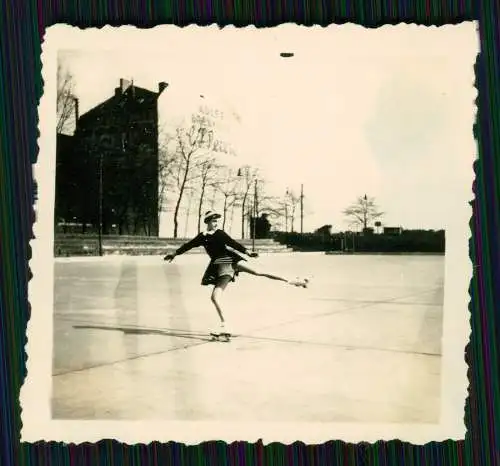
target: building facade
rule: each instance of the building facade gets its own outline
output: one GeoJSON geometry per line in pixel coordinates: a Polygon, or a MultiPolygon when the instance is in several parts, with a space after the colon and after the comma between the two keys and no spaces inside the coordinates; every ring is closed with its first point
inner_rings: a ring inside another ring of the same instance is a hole
{"type": "Polygon", "coordinates": [[[83,233],[90,227],[94,231],[101,222],[103,234],[112,234],[158,236],[158,116],[157,99],[168,86],[165,82],[159,82],[157,91],[152,91],[136,86],[130,81],[121,79],[112,97],[78,117],[74,136],[58,135],[56,186],[56,222],[81,224],[83,233]]]}

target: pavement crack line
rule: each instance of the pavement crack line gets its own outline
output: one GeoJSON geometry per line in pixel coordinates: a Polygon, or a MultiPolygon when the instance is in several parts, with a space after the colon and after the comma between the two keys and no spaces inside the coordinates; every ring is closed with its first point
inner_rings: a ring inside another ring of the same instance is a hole
{"type": "MultiPolygon", "coordinates": [[[[210,334],[180,329],[169,329],[153,327],[122,325],[118,327],[111,325],[95,324],[87,322],[84,325],[80,320],[80,324],[74,325],[75,328],[89,328],[114,331],[129,331],[148,332],[166,336],[197,339],[204,339],[199,343],[191,344],[151,353],[136,356],[131,358],[127,358],[117,361],[101,364],[80,369],[83,370],[104,366],[136,359],[142,357],[152,356],[174,351],[178,349],[187,349],[204,344],[213,342],[210,338],[210,334]]],[[[315,341],[270,337],[256,335],[234,334],[232,339],[245,339],[302,345],[316,346],[334,348],[341,348],[349,350],[354,350],[377,351],[394,353],[407,354],[435,357],[442,357],[440,353],[389,348],[365,346],[358,346],[315,341]]],[[[68,374],[76,371],[67,371],[68,374]]],[[[60,373],[55,375],[61,375],[60,373]]]]}
{"type": "Polygon", "coordinates": [[[301,344],[313,346],[318,346],[334,348],[341,348],[349,350],[363,350],[387,352],[396,353],[417,355],[437,357],[441,357],[441,353],[435,353],[420,351],[403,350],[391,348],[387,348],[363,346],[359,346],[335,344],[323,342],[315,342],[315,341],[287,339],[259,336],[244,335],[234,335],[234,338],[251,339],[264,341],[279,342],[297,344],[301,344]]]}
{"type": "MultiPolygon", "coordinates": [[[[325,312],[317,314],[310,316],[303,317],[262,327],[256,329],[257,332],[268,329],[282,327],[290,324],[294,324],[300,322],[319,318],[328,317],[334,315],[359,309],[367,308],[375,304],[371,302],[363,302],[360,304],[352,306],[339,310],[325,312]]],[[[430,293],[435,290],[440,288],[435,289],[427,290],[423,292],[415,293],[405,296],[396,297],[392,299],[387,300],[387,303],[394,303],[399,300],[412,298],[426,294],[430,293]]]]}
{"type": "Polygon", "coordinates": [[[107,367],[136,360],[158,355],[164,354],[175,351],[180,350],[186,350],[191,347],[203,345],[208,343],[211,341],[202,341],[204,342],[194,343],[190,345],[176,347],[150,353],[147,353],[125,358],[119,360],[111,361],[93,365],[71,370],[64,371],[53,374],[52,373],[52,377],[57,377],[90,370],[105,367],[107,367]]]}
{"type": "MultiPolygon", "coordinates": [[[[347,302],[365,304],[374,304],[372,305],[381,304],[391,304],[407,306],[420,306],[437,307],[441,307],[443,304],[429,303],[407,302],[399,302],[391,300],[355,300],[344,298],[346,299],[338,298],[313,298],[312,300],[316,301],[339,302],[347,302]]],[[[404,298],[397,298],[400,299],[406,299],[404,298]]]]}
{"type": "MultiPolygon", "coordinates": [[[[213,342],[207,338],[207,341],[167,349],[155,352],[137,355],[135,356],[85,367],[78,369],[60,372],[51,376],[56,377],[103,367],[107,367],[126,362],[172,352],[179,350],[186,350],[193,347],[204,345],[213,342]]],[[[253,333],[272,328],[277,328],[307,320],[316,319],[354,310],[366,308],[372,306],[373,302],[362,302],[364,303],[343,309],[314,315],[279,323],[257,328],[253,333]]],[[[233,338],[242,338],[266,340],[279,342],[325,346],[332,346],[331,344],[307,341],[281,339],[255,335],[234,335],[233,338]]],[[[410,351],[398,350],[387,348],[358,347],[343,345],[332,345],[354,350],[369,350],[417,354],[429,356],[441,356],[441,354],[410,351]]],[[[427,291],[400,297],[397,297],[387,301],[394,302],[398,300],[412,298],[433,291],[425,290],[427,291]]],[[[93,322],[68,319],[64,320],[82,323],[95,323],[93,322]]],[[[153,328],[145,328],[141,328],[150,330],[153,328]]]]}

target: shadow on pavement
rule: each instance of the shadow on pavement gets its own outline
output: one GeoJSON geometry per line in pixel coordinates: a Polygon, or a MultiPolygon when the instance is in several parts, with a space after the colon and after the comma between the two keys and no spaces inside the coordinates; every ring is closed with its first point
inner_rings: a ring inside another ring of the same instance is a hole
{"type": "Polygon", "coordinates": [[[211,336],[207,333],[199,333],[180,330],[166,330],[128,327],[124,326],[108,326],[83,324],[81,325],[73,325],[73,328],[78,329],[91,329],[115,331],[120,331],[126,334],[135,335],[160,335],[178,337],[206,341],[211,341],[211,336]]]}
{"type": "MultiPolygon", "coordinates": [[[[419,354],[425,356],[441,357],[440,352],[431,352],[407,350],[394,348],[363,346],[358,345],[353,346],[342,344],[336,344],[332,342],[325,342],[295,339],[285,338],[279,338],[260,335],[253,335],[233,334],[231,338],[238,338],[275,343],[285,343],[289,344],[341,348],[347,350],[362,350],[412,354],[419,354]]],[[[209,333],[195,332],[187,330],[173,329],[159,329],[139,327],[118,326],[114,325],[80,324],[74,324],[72,328],[79,329],[92,329],[114,331],[120,331],[126,334],[135,335],[159,335],[183,338],[205,342],[210,342],[214,341],[212,337],[209,333]]]]}

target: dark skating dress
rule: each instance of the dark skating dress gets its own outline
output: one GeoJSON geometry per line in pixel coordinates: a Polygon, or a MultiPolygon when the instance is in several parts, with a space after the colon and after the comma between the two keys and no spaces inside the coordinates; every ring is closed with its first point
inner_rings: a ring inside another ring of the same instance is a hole
{"type": "Polygon", "coordinates": [[[220,277],[228,275],[234,283],[238,272],[235,268],[236,263],[247,260],[234,252],[227,249],[227,246],[244,254],[249,254],[249,251],[242,245],[234,240],[226,233],[222,230],[218,229],[213,232],[201,232],[194,238],[177,249],[176,255],[180,255],[196,247],[204,247],[211,260],[205,271],[201,281],[201,285],[215,285],[220,277]]]}

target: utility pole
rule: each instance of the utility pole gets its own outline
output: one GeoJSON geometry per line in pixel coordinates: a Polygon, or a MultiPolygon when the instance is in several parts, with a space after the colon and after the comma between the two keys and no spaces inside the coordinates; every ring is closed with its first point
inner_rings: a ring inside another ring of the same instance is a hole
{"type": "Polygon", "coordinates": [[[285,205],[284,203],[285,211],[285,232],[288,233],[288,204],[289,192],[288,187],[285,194],[285,205]]]}
{"type": "Polygon", "coordinates": [[[255,253],[255,244],[256,228],[256,224],[258,212],[257,197],[257,179],[255,179],[254,184],[254,206],[253,211],[254,215],[253,224],[252,247],[252,249],[255,253]]]}
{"type": "Polygon", "coordinates": [[[303,201],[304,197],[303,190],[303,184],[301,184],[301,191],[300,200],[301,218],[301,235],[303,232],[303,201]]]}
{"type": "Polygon", "coordinates": [[[242,203],[242,207],[241,224],[241,236],[243,240],[245,237],[245,205],[246,204],[242,203]]]}
{"type": "Polygon", "coordinates": [[[99,165],[98,172],[99,178],[98,201],[98,252],[99,256],[103,256],[102,247],[102,234],[103,212],[103,153],[101,149],[99,156],[99,165]]]}

